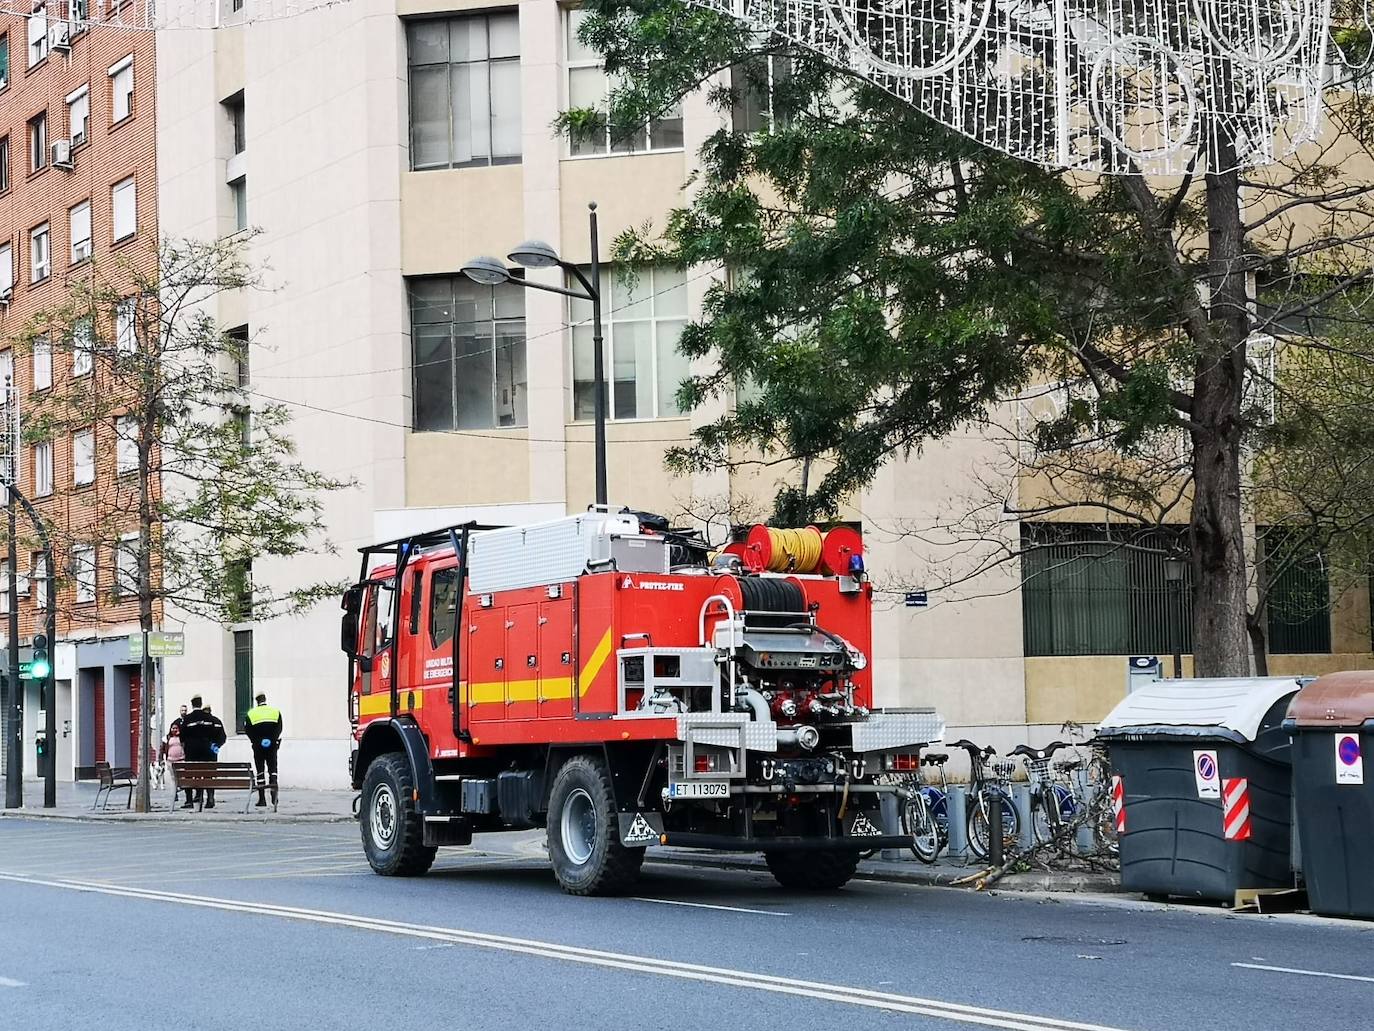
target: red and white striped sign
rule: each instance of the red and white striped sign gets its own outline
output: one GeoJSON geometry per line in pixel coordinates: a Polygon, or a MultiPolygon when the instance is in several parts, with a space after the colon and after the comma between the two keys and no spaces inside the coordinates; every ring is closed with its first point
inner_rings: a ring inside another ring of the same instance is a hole
{"type": "Polygon", "coordinates": [[[1248,778],[1223,778],[1223,830],[1225,840],[1249,840],[1251,836],[1250,802],[1248,788],[1248,778]]]}
{"type": "Polygon", "coordinates": [[[1116,831],[1118,835],[1126,832],[1126,815],[1124,805],[1124,781],[1120,775],[1112,775],[1111,782],[1111,797],[1116,831]]]}

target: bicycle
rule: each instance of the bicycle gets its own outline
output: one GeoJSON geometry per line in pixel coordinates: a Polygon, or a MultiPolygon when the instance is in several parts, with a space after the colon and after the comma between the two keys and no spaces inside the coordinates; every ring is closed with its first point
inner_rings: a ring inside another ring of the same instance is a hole
{"type": "Polygon", "coordinates": [[[1093,852],[1100,855],[1115,856],[1120,853],[1114,814],[1111,803],[1112,774],[1106,747],[1098,740],[1088,736],[1088,731],[1083,725],[1073,721],[1068,721],[1060,728],[1072,738],[1083,737],[1084,741],[1073,740],[1073,748],[1081,750],[1086,746],[1090,753],[1085,761],[1079,760],[1083,773],[1072,781],[1079,804],[1089,811],[1088,822],[1093,834],[1093,852]]]}
{"type": "Polygon", "coordinates": [[[944,768],[948,758],[948,754],[933,753],[921,757],[919,766],[936,768],[940,779],[940,786],[927,784],[918,772],[908,782],[909,792],[904,799],[901,814],[903,832],[912,839],[909,847],[917,859],[927,864],[933,864],[948,843],[948,786],[944,768]]]}
{"type": "Polygon", "coordinates": [[[1054,753],[1071,746],[1065,741],[1055,741],[1041,750],[1025,745],[1018,745],[1008,754],[1023,757],[1031,789],[1031,825],[1035,842],[1040,845],[1048,844],[1062,836],[1064,828],[1072,823],[1085,808],[1073,789],[1055,778],[1054,772],[1067,779],[1082,765],[1081,760],[1063,760],[1053,763],[1054,774],[1051,769],[1054,753]]]}
{"type": "Polygon", "coordinates": [[[981,747],[963,738],[951,746],[964,749],[969,755],[971,766],[967,823],[969,848],[978,859],[985,860],[989,857],[991,839],[990,814],[994,804],[999,805],[1002,814],[1003,852],[1007,854],[1016,848],[1020,832],[1019,815],[1009,790],[1010,778],[1015,769],[1014,760],[993,760],[997,753],[992,746],[981,747]]]}

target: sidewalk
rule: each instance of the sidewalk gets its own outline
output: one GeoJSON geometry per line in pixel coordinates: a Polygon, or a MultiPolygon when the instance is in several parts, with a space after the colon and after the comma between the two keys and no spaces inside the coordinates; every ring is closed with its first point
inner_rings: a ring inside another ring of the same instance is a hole
{"type": "Polygon", "coordinates": [[[126,808],[127,788],[116,789],[107,802],[102,794],[102,809],[91,810],[99,787],[93,782],[57,783],[56,808],[43,809],[43,781],[25,779],[22,809],[0,809],[0,816],[102,822],[202,823],[209,819],[217,823],[240,822],[332,823],[353,821],[352,805],[356,792],[345,790],[282,789],[275,814],[269,806],[263,809],[250,805],[247,813],[243,813],[244,791],[218,791],[215,809],[203,811],[171,808],[172,788],[153,789],[151,794],[152,812],[138,813],[126,808]]]}
{"type": "MultiPolygon", "coordinates": [[[[252,808],[244,815],[242,792],[221,792],[215,809],[202,812],[170,809],[171,790],[153,791],[153,811],[142,815],[124,809],[126,790],[116,790],[107,810],[90,810],[97,788],[93,783],[59,783],[56,809],[42,809],[43,786],[41,780],[24,782],[24,809],[0,811],[0,817],[40,818],[99,823],[151,823],[197,826],[231,823],[351,823],[354,792],[350,790],[282,790],[278,812],[252,808]]],[[[888,859],[874,856],[859,865],[860,878],[899,883],[945,886],[979,872],[983,866],[942,856],[937,863],[929,866],[910,859],[888,859]]],[[[1009,875],[996,884],[996,890],[1060,892],[1120,892],[1119,879],[1114,874],[1070,871],[1034,872],[1009,875]]],[[[668,847],[651,849],[648,861],[678,865],[768,872],[761,855],[668,847]]],[[[481,836],[474,840],[486,851],[526,856],[535,861],[546,858],[543,829],[481,836]]]]}

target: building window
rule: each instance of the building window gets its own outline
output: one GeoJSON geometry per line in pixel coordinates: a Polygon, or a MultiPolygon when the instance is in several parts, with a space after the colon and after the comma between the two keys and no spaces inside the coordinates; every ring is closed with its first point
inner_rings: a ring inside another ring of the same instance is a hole
{"type": "Polygon", "coordinates": [[[95,345],[92,319],[87,317],[78,320],[73,324],[71,341],[72,351],[71,373],[75,378],[92,374],[95,345]]]}
{"type": "Polygon", "coordinates": [[[411,280],[410,287],[414,377],[415,430],[468,430],[527,425],[526,362],[523,288],[510,284],[487,288],[460,277],[411,280]]]}
{"type": "Polygon", "coordinates": [[[234,385],[241,389],[247,389],[251,383],[250,360],[250,342],[248,325],[228,329],[225,334],[228,354],[234,366],[234,385]]]}
{"type": "Polygon", "coordinates": [[[89,111],[89,89],[83,86],[66,97],[66,102],[68,109],[68,122],[70,139],[73,148],[85,143],[88,137],[89,111]]]}
{"type": "Polygon", "coordinates": [[[521,112],[518,14],[505,12],[407,23],[409,70],[412,168],[424,169],[516,162],[521,157],[521,112]]]}
{"type": "Polygon", "coordinates": [[[30,168],[32,172],[36,172],[46,167],[48,163],[46,112],[42,112],[29,120],[28,127],[28,133],[30,144],[30,168]]]}
{"type": "Polygon", "coordinates": [[[1030,656],[1165,654],[1191,651],[1191,587],[1186,579],[1172,586],[1166,576],[1165,558],[1182,544],[1182,536],[1164,531],[1071,524],[1027,523],[1022,526],[1022,597],[1025,655],[1030,656]]]}
{"type": "Polygon", "coordinates": [[[246,149],[246,126],[244,93],[241,91],[221,102],[229,119],[231,134],[231,154],[236,155],[244,153],[246,149]]]}
{"type": "Polygon", "coordinates": [[[116,452],[116,472],[120,475],[130,474],[137,471],[139,464],[138,442],[139,428],[137,419],[132,416],[122,416],[117,419],[115,428],[117,441],[116,452]]]}
{"type": "Polygon", "coordinates": [[[10,71],[9,52],[9,41],[7,32],[0,35],[0,89],[5,88],[8,84],[10,71]]]}
{"type": "Polygon", "coordinates": [[[228,183],[230,190],[234,213],[234,232],[241,232],[248,228],[247,198],[246,187],[246,175],[228,183]]]}
{"type": "Polygon", "coordinates": [[[48,27],[45,5],[41,4],[34,8],[33,12],[28,19],[28,66],[32,67],[42,62],[48,55],[49,50],[48,27]]]}
{"type": "Polygon", "coordinates": [[[788,57],[779,55],[756,55],[730,69],[732,95],[732,124],[735,132],[746,134],[771,131],[778,121],[774,108],[774,91],[776,86],[791,77],[791,62],[788,57]]]}
{"type": "Polygon", "coordinates": [[[7,192],[11,187],[10,137],[7,133],[0,140],[0,193],[7,192]]]}
{"type": "Polygon", "coordinates": [[[51,344],[47,336],[36,336],[33,342],[33,390],[38,391],[49,389],[52,385],[52,355],[51,344]]]}
{"type": "Polygon", "coordinates": [[[233,632],[234,655],[235,725],[241,725],[248,711],[252,707],[253,683],[253,633],[250,628],[233,632]]]}
{"type": "Polygon", "coordinates": [[[46,557],[43,552],[32,553],[31,560],[34,606],[38,610],[44,610],[48,608],[51,586],[49,582],[46,557]]]}
{"type": "MultiPolygon", "coordinates": [[[[570,140],[570,153],[575,156],[642,151],[681,149],[683,145],[682,113],[680,102],[659,118],[631,129],[604,124],[588,134],[570,140]]],[[[567,109],[592,109],[604,113],[612,82],[603,70],[601,55],[581,42],[577,34],[588,13],[579,9],[565,12],[565,55],[567,75],[567,109]]]]}
{"type": "MultiPolygon", "coordinates": [[[[613,420],[680,416],[675,397],[678,387],[689,376],[689,362],[676,350],[687,317],[686,274],[666,267],[637,268],[633,277],[616,268],[605,267],[602,276],[603,316],[606,320],[603,359],[609,390],[607,413],[613,420]]],[[[591,420],[594,416],[594,353],[590,303],[573,299],[569,303],[569,319],[572,331],[573,420],[591,420]]]]}
{"type": "Polygon", "coordinates": [[[95,477],[95,450],[94,431],[85,429],[72,435],[73,482],[75,486],[83,486],[93,484],[95,477]]]}
{"type": "Polygon", "coordinates": [[[116,348],[119,353],[126,354],[132,354],[137,350],[136,333],[136,297],[128,297],[120,300],[115,306],[115,324],[116,348]]]}
{"type": "Polygon", "coordinates": [[[73,265],[90,258],[92,252],[92,234],[90,201],[83,201],[69,210],[70,238],[70,260],[73,265]]]}
{"type": "Polygon", "coordinates": [[[88,546],[74,546],[71,551],[72,573],[75,584],[75,600],[77,604],[95,603],[97,591],[97,573],[95,548],[88,546]]]}
{"type": "Polygon", "coordinates": [[[134,177],[131,176],[117,183],[111,188],[113,217],[113,239],[117,242],[134,234],[136,230],[137,214],[136,194],[134,177]]]}
{"type": "Polygon", "coordinates": [[[139,587],[139,559],[140,537],[138,533],[120,535],[115,550],[116,592],[119,597],[129,597],[137,594],[139,587]]]}
{"type": "Polygon", "coordinates": [[[231,623],[241,623],[253,620],[252,560],[248,559],[240,559],[226,562],[225,570],[226,584],[225,600],[227,621],[231,623]]]}
{"type": "Polygon", "coordinates": [[[35,497],[45,497],[51,495],[53,490],[53,447],[51,441],[40,441],[33,446],[33,487],[35,497]]]}
{"type": "Polygon", "coordinates": [[[1308,550],[1295,553],[1282,528],[1269,527],[1258,529],[1263,560],[1275,562],[1279,567],[1269,584],[1266,604],[1268,648],[1270,654],[1329,654],[1331,649],[1330,588],[1328,570],[1322,554],[1308,550]]]}
{"type": "Polygon", "coordinates": [[[48,223],[44,223],[33,228],[30,233],[31,283],[38,283],[47,279],[51,272],[50,232],[48,223]]]}
{"type": "Polygon", "coordinates": [[[134,84],[133,56],[129,55],[108,69],[108,74],[111,80],[111,124],[117,124],[132,115],[134,84]]]}
{"type": "Polygon", "coordinates": [[[8,298],[12,293],[15,280],[12,245],[7,242],[0,246],[0,294],[8,298]]]}

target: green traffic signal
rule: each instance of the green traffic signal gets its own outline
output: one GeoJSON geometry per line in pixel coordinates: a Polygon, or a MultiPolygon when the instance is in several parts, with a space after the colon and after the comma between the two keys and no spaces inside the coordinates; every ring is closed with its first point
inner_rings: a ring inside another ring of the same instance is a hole
{"type": "Polygon", "coordinates": [[[33,639],[33,655],[30,667],[30,678],[37,680],[45,680],[51,674],[51,665],[48,653],[48,640],[45,634],[36,634],[33,639]]]}

